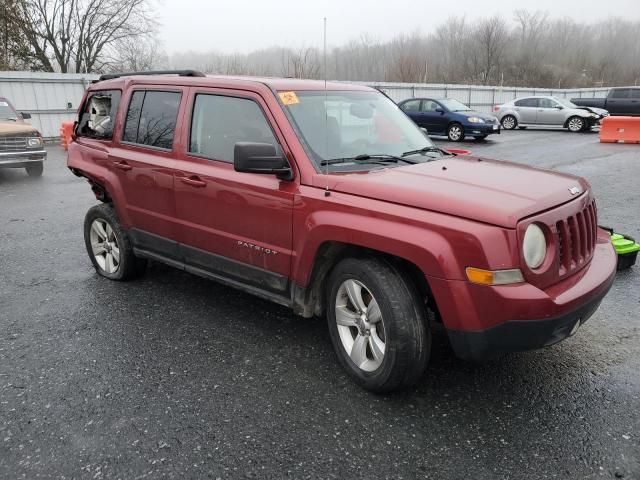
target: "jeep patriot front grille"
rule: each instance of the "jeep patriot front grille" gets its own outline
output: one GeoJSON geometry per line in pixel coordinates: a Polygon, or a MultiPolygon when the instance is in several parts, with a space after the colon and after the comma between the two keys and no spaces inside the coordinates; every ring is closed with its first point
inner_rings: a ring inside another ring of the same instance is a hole
{"type": "Polygon", "coordinates": [[[590,260],[593,254],[596,242],[597,230],[597,213],[595,202],[591,202],[581,211],[565,219],[556,222],[559,258],[559,262],[560,276],[570,273],[580,268],[590,260]]]}

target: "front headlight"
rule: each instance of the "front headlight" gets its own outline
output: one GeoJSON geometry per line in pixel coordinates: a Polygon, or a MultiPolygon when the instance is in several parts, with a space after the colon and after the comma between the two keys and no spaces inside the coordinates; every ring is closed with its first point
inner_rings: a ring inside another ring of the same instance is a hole
{"type": "Polygon", "coordinates": [[[42,145],[42,139],[39,137],[33,137],[28,139],[28,146],[31,147],[38,147],[42,145]]]}
{"type": "Polygon", "coordinates": [[[474,123],[485,123],[485,122],[482,118],[476,117],[469,117],[468,120],[469,122],[474,123]]]}
{"type": "Polygon", "coordinates": [[[541,266],[546,256],[547,248],[545,235],[541,228],[537,224],[532,224],[527,227],[524,237],[523,244],[523,253],[525,261],[528,267],[532,269],[535,269],[541,266]]]}

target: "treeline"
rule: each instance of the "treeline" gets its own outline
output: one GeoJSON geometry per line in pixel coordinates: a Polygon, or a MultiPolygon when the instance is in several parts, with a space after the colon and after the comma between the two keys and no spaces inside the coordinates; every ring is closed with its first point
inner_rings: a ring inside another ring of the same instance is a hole
{"type": "MultiPolygon", "coordinates": [[[[617,18],[607,18],[592,24],[580,23],[568,18],[557,18],[540,11],[516,10],[508,17],[500,16],[471,20],[464,17],[454,17],[428,31],[399,34],[389,41],[381,41],[366,33],[344,45],[332,47],[327,53],[327,75],[329,79],[367,81],[445,83],[565,88],[640,84],[640,21],[617,18]]],[[[316,46],[293,48],[275,46],[245,54],[232,54],[217,52],[180,52],[167,56],[158,40],[161,25],[157,22],[151,0],[0,0],[0,69],[94,73],[161,68],[192,68],[216,74],[286,76],[301,78],[322,78],[324,74],[323,52],[316,46]]]]}
{"type": "MultiPolygon", "coordinates": [[[[330,79],[368,81],[445,83],[564,88],[640,84],[640,22],[610,17],[594,24],[580,23],[568,18],[552,18],[548,13],[516,10],[511,18],[496,16],[472,21],[463,17],[452,17],[432,31],[398,35],[390,41],[382,42],[367,33],[345,45],[331,48],[327,55],[327,75],[330,79]]],[[[195,68],[217,74],[288,76],[304,78],[323,78],[323,58],[321,48],[309,46],[301,48],[272,47],[247,54],[238,54],[182,52],[170,56],[169,63],[172,67],[195,68]]]]}

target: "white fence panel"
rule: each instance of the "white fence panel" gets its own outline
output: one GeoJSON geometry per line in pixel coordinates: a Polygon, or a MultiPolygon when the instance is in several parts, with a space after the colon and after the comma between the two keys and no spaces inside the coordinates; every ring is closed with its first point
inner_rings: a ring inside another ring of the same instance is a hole
{"type": "MultiPolygon", "coordinates": [[[[46,138],[58,137],[61,122],[75,120],[76,112],[86,87],[99,75],[67,74],[40,72],[0,72],[0,96],[9,99],[18,111],[32,114],[31,123],[38,128],[46,138]]],[[[522,96],[541,95],[554,95],[567,98],[585,97],[589,98],[606,96],[609,88],[567,89],[547,89],[468,85],[422,84],[413,84],[382,82],[344,82],[371,86],[380,89],[396,102],[411,98],[422,97],[443,98],[447,97],[456,99],[479,111],[490,112],[493,106],[501,104],[522,96]]]]}
{"type": "Polygon", "coordinates": [[[98,75],[68,74],[41,72],[0,72],[0,96],[8,99],[19,112],[31,113],[32,117],[28,122],[35,126],[45,138],[59,137],[60,124],[64,121],[73,121],[76,117],[76,112],[85,90],[92,80],[96,79],[98,75]]]}

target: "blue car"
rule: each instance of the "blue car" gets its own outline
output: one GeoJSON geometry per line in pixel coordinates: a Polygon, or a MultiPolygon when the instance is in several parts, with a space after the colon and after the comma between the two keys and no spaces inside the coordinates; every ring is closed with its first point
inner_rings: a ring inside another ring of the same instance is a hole
{"type": "Polygon", "coordinates": [[[485,139],[489,134],[500,134],[500,124],[497,118],[492,115],[476,112],[457,100],[449,98],[445,99],[413,98],[401,102],[397,105],[420,127],[426,128],[429,134],[447,136],[450,141],[461,141],[468,137],[473,137],[479,140],[485,139]]]}

